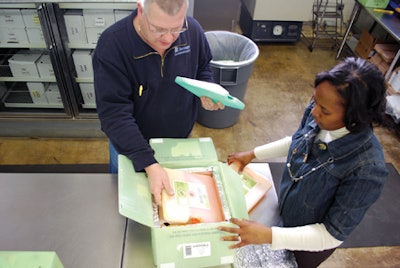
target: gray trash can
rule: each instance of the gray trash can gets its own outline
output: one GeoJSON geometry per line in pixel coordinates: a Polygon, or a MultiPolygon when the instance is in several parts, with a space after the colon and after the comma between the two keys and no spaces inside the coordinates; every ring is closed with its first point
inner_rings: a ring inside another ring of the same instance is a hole
{"type": "MultiPolygon", "coordinates": [[[[214,82],[219,84],[227,90],[229,94],[243,101],[246,92],[247,84],[252,72],[254,63],[259,54],[259,50],[257,46],[251,39],[239,34],[227,31],[208,31],[205,34],[210,46],[213,58],[210,64],[212,68],[214,76],[214,82]]],[[[225,109],[216,111],[208,111],[199,106],[197,122],[202,125],[211,128],[226,128],[232,126],[238,121],[241,111],[230,107],[225,107],[225,109]]]]}

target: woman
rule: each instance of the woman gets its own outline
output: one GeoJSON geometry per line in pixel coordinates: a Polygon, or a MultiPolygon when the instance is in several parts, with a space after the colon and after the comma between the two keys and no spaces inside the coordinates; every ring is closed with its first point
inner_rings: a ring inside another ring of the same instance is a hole
{"type": "Polygon", "coordinates": [[[245,220],[231,219],[239,228],[219,227],[221,231],[232,233],[221,238],[227,241],[239,241],[230,248],[236,248],[251,244],[271,244],[271,249],[287,249],[293,251],[299,267],[316,267],[331,255],[334,251],[350,234],[360,222],[367,210],[378,199],[388,174],[381,145],[372,131],[373,123],[381,124],[384,119],[386,83],[384,78],[376,67],[363,59],[347,58],[329,71],[319,73],[315,78],[313,98],[305,110],[300,126],[292,137],[287,137],[278,141],[260,146],[250,151],[236,153],[228,156],[228,164],[238,162],[242,168],[254,159],[265,159],[287,155],[287,164],[282,176],[279,192],[279,206],[283,227],[268,227],[256,222],[245,220]]]}

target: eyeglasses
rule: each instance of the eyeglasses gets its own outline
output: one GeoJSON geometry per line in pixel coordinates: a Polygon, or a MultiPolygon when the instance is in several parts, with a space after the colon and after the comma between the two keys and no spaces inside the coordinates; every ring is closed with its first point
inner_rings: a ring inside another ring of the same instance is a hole
{"type": "Polygon", "coordinates": [[[149,31],[153,34],[162,36],[163,35],[170,33],[173,35],[178,35],[188,30],[188,24],[187,17],[185,17],[184,25],[183,26],[171,29],[167,29],[159,27],[156,26],[150,23],[146,15],[144,13],[144,16],[146,19],[148,25],[149,31]]]}

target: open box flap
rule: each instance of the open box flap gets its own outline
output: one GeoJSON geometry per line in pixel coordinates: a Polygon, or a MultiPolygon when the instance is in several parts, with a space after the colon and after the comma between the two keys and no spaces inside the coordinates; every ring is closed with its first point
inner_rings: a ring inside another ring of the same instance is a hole
{"type": "Polygon", "coordinates": [[[150,144],[155,152],[155,157],[160,164],[166,167],[174,168],[175,167],[192,167],[195,165],[199,165],[216,162],[218,161],[218,159],[212,139],[208,137],[203,138],[164,138],[150,139],[150,144]]]}
{"type": "Polygon", "coordinates": [[[124,216],[144,225],[151,227],[154,225],[153,215],[152,198],[148,181],[146,174],[143,172],[135,172],[133,165],[130,159],[122,155],[118,155],[118,189],[119,209],[119,213],[124,216]]]}
{"type": "Polygon", "coordinates": [[[219,162],[219,166],[222,176],[222,180],[225,191],[225,196],[229,206],[231,213],[231,217],[242,219],[242,218],[247,219],[249,218],[246,205],[245,198],[243,191],[242,183],[239,175],[230,167],[226,163],[219,162]]]}

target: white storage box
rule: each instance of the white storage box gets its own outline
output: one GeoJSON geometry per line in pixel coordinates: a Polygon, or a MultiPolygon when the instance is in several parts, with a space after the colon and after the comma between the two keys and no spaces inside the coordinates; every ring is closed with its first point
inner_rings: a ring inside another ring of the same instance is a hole
{"type": "Polygon", "coordinates": [[[68,37],[70,43],[77,43],[86,44],[88,43],[86,33],[85,25],[83,15],[81,10],[67,10],[64,15],[65,24],[68,37]]]}
{"type": "Polygon", "coordinates": [[[79,84],[83,99],[85,104],[95,104],[95,95],[94,84],[92,83],[81,83],[79,84]]]}
{"type": "Polygon", "coordinates": [[[0,44],[28,44],[29,42],[25,28],[16,28],[0,27],[0,44]]]}
{"type": "Polygon", "coordinates": [[[43,78],[55,78],[54,70],[51,61],[50,56],[47,54],[43,54],[39,59],[37,62],[37,67],[39,74],[40,77],[43,78]]]}
{"type": "Polygon", "coordinates": [[[132,11],[126,10],[114,10],[115,18],[115,20],[116,22],[128,16],[132,13],[132,11]]]}
{"type": "Polygon", "coordinates": [[[73,53],[73,58],[75,67],[77,74],[78,77],[85,77],[89,78],[93,77],[92,56],[92,50],[75,50],[73,53]]]}
{"type": "Polygon", "coordinates": [[[62,103],[62,100],[60,92],[58,87],[56,83],[49,83],[47,89],[45,93],[47,100],[49,104],[58,104],[62,103]]]}
{"type": "Polygon", "coordinates": [[[0,23],[1,27],[20,28],[24,28],[25,26],[22,16],[21,11],[18,9],[0,9],[0,23]]]}
{"type": "Polygon", "coordinates": [[[99,38],[102,33],[106,28],[94,27],[87,27],[86,30],[88,42],[90,44],[97,44],[99,38]]]}
{"type": "Polygon", "coordinates": [[[115,19],[114,12],[113,10],[106,10],[102,9],[98,10],[92,9],[85,9],[84,11],[83,9],[83,14],[85,26],[87,28],[98,27],[102,28],[106,28],[115,23],[115,19]]]}
{"type": "Polygon", "coordinates": [[[48,101],[45,94],[47,85],[44,84],[39,82],[27,82],[27,86],[32,99],[33,103],[38,104],[47,104],[48,102],[48,101]]]}
{"type": "Polygon", "coordinates": [[[41,28],[33,27],[35,28],[26,28],[26,33],[28,37],[29,41],[29,43],[34,44],[40,45],[44,45],[45,47],[45,42],[43,33],[41,28]]]}
{"type": "Polygon", "coordinates": [[[30,28],[40,28],[41,26],[41,25],[37,10],[35,9],[22,9],[21,12],[23,19],[25,27],[30,28]]]}
{"type": "Polygon", "coordinates": [[[9,62],[9,66],[14,77],[32,77],[39,78],[39,74],[36,63],[41,56],[43,54],[36,51],[30,51],[22,50],[12,56],[8,61],[9,62]]]}

